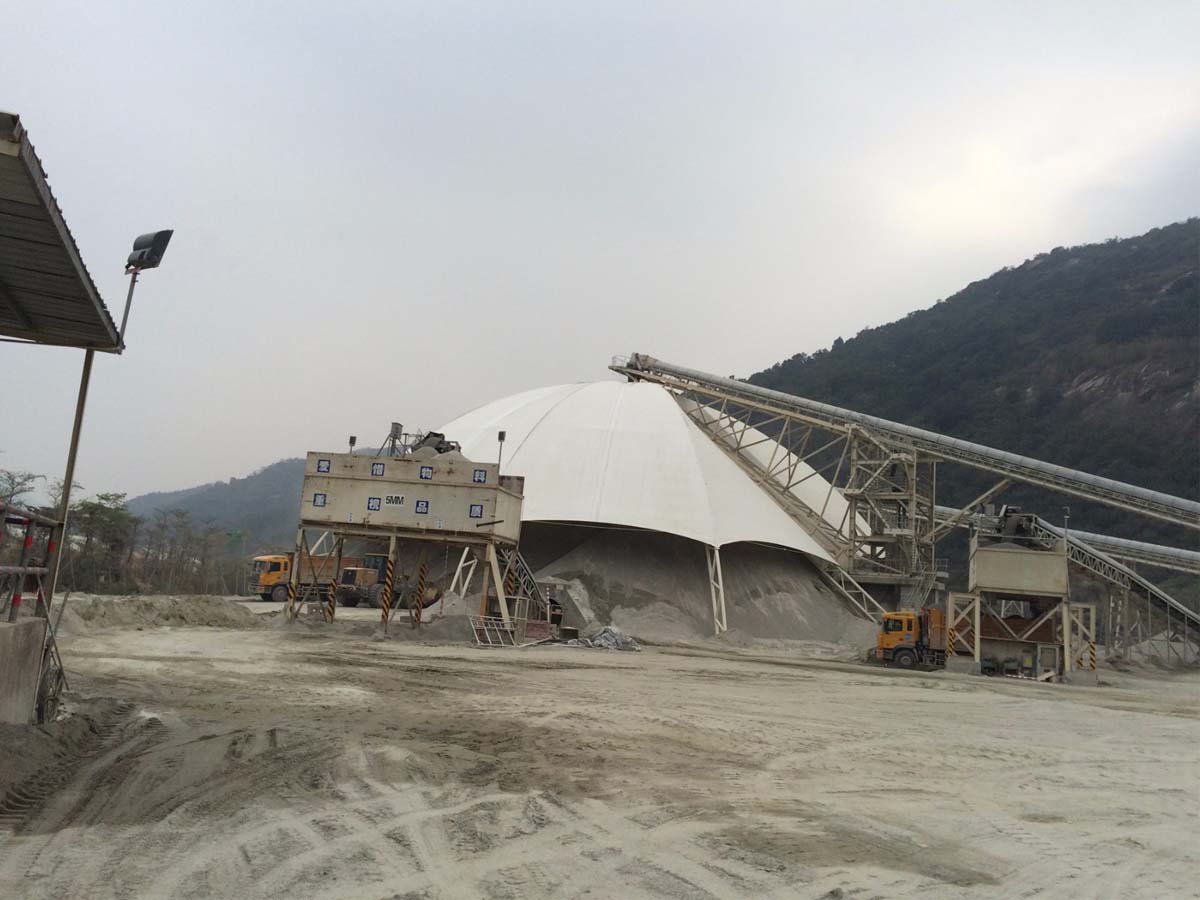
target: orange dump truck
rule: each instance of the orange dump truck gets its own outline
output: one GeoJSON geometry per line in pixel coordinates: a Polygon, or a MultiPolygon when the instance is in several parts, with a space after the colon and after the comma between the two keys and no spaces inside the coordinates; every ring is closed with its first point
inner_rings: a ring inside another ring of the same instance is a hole
{"type": "MultiPolygon", "coordinates": [[[[248,590],[264,600],[283,602],[287,600],[287,587],[292,575],[292,567],[295,555],[295,551],[282,554],[257,556],[253,558],[248,590]]],[[[301,590],[310,584],[314,585],[318,593],[323,597],[329,592],[329,583],[339,576],[342,568],[362,566],[362,559],[342,556],[339,570],[337,556],[311,556],[303,553],[298,573],[298,586],[301,590]],[[317,580],[314,584],[314,572],[317,580]]]]}
{"type": "Polygon", "coordinates": [[[879,662],[905,669],[945,667],[946,658],[946,639],[945,616],[940,608],[930,607],[918,611],[906,610],[884,613],[875,650],[875,659],[879,662]]]}

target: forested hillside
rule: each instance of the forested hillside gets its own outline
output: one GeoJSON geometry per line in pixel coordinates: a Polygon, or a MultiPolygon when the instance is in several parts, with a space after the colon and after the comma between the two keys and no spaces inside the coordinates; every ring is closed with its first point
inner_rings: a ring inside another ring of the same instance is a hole
{"type": "Polygon", "coordinates": [[[236,530],[247,535],[249,550],[288,547],[293,543],[304,461],[298,457],[273,463],[247,476],[173,492],[159,492],[143,495],[128,501],[126,507],[133,515],[149,520],[157,510],[182,510],[198,522],[210,521],[225,529],[236,530]]]}
{"type": "MultiPolygon", "coordinates": [[[[864,331],[811,355],[799,354],[749,378],[752,382],[1178,495],[1200,498],[1200,219],[1193,219],[1133,238],[1052,250],[999,272],[897,322],[864,331]]],[[[1195,547],[1194,535],[1105,508],[1029,489],[1014,489],[1001,499],[1035,509],[1048,518],[1060,522],[1064,504],[1071,507],[1072,527],[1195,547]]],[[[938,481],[942,503],[963,502],[991,482],[987,477],[945,468],[938,481]]]]}

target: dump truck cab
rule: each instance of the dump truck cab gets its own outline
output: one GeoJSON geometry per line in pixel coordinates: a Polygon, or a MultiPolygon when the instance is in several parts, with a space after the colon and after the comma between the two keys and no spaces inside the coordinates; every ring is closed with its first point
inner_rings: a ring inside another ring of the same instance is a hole
{"type": "Polygon", "coordinates": [[[287,585],[291,576],[290,566],[292,561],[288,555],[275,554],[254,557],[251,565],[250,592],[256,594],[263,600],[274,600],[281,602],[286,599],[287,585]]]}
{"type": "MultiPolygon", "coordinates": [[[[336,596],[340,605],[350,607],[365,603],[372,607],[378,608],[381,604],[381,595],[386,577],[387,553],[369,552],[364,554],[360,566],[356,560],[352,565],[343,566],[339,574],[336,596]]],[[[400,579],[393,579],[393,604],[400,579]]]]}
{"type": "Polygon", "coordinates": [[[878,633],[875,654],[877,661],[903,668],[940,667],[945,665],[945,635],[941,610],[935,607],[929,607],[919,611],[905,610],[884,613],[878,633]]]}
{"type": "Polygon", "coordinates": [[[877,639],[877,658],[882,661],[893,661],[897,650],[904,648],[915,650],[919,631],[919,623],[916,615],[911,611],[884,613],[877,639]]]}
{"type": "Polygon", "coordinates": [[[379,572],[376,568],[365,566],[348,566],[343,568],[339,574],[336,595],[339,604],[346,607],[355,607],[366,600],[373,605],[378,605],[378,590],[373,590],[377,585],[381,586],[379,572]]]}

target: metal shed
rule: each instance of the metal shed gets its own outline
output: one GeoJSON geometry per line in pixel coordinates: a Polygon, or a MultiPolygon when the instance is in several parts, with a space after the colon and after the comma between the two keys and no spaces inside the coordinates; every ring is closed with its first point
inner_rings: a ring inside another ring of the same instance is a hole
{"type": "MultiPolygon", "coordinates": [[[[65,676],[49,617],[70,504],[74,471],[94,355],[97,351],[119,354],[123,348],[122,334],[97,290],[50,188],[45,171],[17,114],[0,111],[0,342],[77,348],[85,351],[59,508],[48,514],[0,502],[0,528],[15,527],[24,534],[19,564],[0,566],[0,644],[6,638],[7,669],[0,676],[0,719],[20,724],[52,717],[65,676]],[[22,639],[22,658],[13,656],[18,636],[22,639]]],[[[125,308],[127,318],[138,267],[133,257],[127,270],[133,277],[125,308]]],[[[146,266],[157,266],[162,247],[146,266]]]]}
{"type": "Polygon", "coordinates": [[[80,256],[76,243],[48,184],[45,171],[17,114],[0,111],[0,335],[20,341],[112,352],[120,351],[119,332],[80,256]]]}

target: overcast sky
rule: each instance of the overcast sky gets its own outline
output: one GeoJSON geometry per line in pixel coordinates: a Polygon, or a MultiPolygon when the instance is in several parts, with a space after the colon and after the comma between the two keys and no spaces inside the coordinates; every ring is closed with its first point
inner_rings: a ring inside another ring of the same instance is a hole
{"type": "MultiPolygon", "coordinates": [[[[610,356],[636,350],[718,373],[744,375],[932,304],[980,278],[1049,248],[1135,234],[1200,212],[1200,3],[621,3],[361,3],[345,2],[63,3],[40,0],[6,16],[0,63],[0,107],[21,114],[97,286],[119,319],[126,285],[121,269],[134,235],[163,227],[177,230],[162,268],[142,276],[123,357],[97,357],[78,473],[88,492],[167,490],[235,476],[309,449],[342,447],[348,434],[379,444],[392,420],[431,428],[483,402],[535,386],[605,377],[610,356]]],[[[4,375],[0,467],[62,473],[82,352],[0,344],[4,375]]]]}

